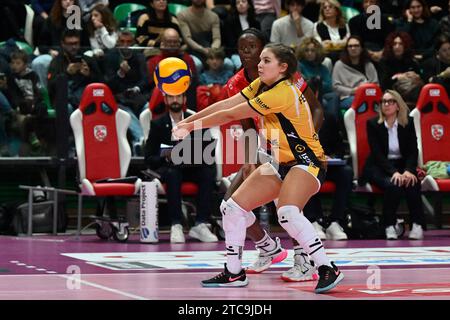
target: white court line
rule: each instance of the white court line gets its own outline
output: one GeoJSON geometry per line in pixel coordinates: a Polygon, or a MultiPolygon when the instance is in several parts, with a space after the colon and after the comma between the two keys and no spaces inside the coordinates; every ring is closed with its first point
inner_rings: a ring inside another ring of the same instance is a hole
{"type": "Polygon", "coordinates": [[[150,299],[141,296],[135,295],[119,290],[111,288],[101,285],[88,281],[80,279],[78,279],[74,280],[73,276],[59,275],[57,276],[60,277],[73,281],[78,281],[83,284],[91,286],[99,289],[117,294],[138,300],[148,300],[150,299]]]}

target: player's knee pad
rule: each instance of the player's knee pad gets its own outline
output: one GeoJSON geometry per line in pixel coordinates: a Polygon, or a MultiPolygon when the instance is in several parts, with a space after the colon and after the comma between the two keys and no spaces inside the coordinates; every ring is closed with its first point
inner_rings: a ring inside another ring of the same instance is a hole
{"type": "Polygon", "coordinates": [[[288,233],[292,238],[297,239],[300,233],[302,233],[303,227],[303,219],[306,219],[300,211],[297,206],[290,205],[286,205],[281,207],[277,210],[278,220],[280,224],[288,233]]]}
{"type": "MultiPolygon", "coordinates": [[[[255,215],[252,211],[245,213],[246,225],[247,228],[254,224],[256,220],[256,216],[255,215]]],[[[223,216],[223,211],[224,209],[227,205],[225,200],[222,200],[220,207],[220,211],[222,214],[223,216]]]]}
{"type": "Polygon", "coordinates": [[[246,233],[247,224],[246,217],[249,214],[243,209],[230,197],[227,201],[223,201],[220,208],[222,215],[223,228],[225,232],[226,242],[228,244],[237,245],[241,246],[244,245],[246,233]]]}
{"type": "Polygon", "coordinates": [[[248,228],[254,224],[256,220],[256,218],[255,214],[251,211],[249,212],[247,212],[245,216],[246,222],[246,228],[248,228]]]}

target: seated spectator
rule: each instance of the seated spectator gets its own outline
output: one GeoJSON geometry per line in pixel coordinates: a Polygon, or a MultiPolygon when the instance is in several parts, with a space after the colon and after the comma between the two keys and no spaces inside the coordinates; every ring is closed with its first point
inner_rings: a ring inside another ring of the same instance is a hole
{"type": "Polygon", "coordinates": [[[21,41],[25,41],[23,33],[21,29],[25,26],[26,16],[26,11],[24,6],[22,2],[15,0],[2,0],[0,7],[0,42],[10,39],[21,41]]]}
{"type": "Polygon", "coordinates": [[[32,24],[33,44],[36,45],[41,37],[40,35],[46,20],[49,18],[51,9],[54,3],[54,0],[30,0],[31,7],[35,13],[32,24]]]}
{"type": "Polygon", "coordinates": [[[338,58],[340,53],[344,48],[347,40],[350,35],[350,30],[343,16],[340,3],[336,0],[326,0],[321,3],[319,21],[314,24],[314,36],[323,46],[327,55],[335,62],[338,58]]]}
{"type": "MultiPolygon", "coordinates": [[[[333,182],[336,186],[336,190],[333,194],[333,199],[331,211],[331,216],[324,218],[322,205],[320,200],[321,195],[318,193],[311,198],[303,209],[305,215],[314,226],[319,236],[322,240],[347,240],[347,236],[342,227],[346,222],[346,209],[348,208],[349,198],[352,190],[353,168],[346,163],[345,165],[328,165],[326,175],[326,180],[333,182]],[[327,225],[326,231],[318,221],[322,221],[322,224],[327,225]]],[[[344,147],[333,118],[328,117],[325,112],[324,122],[319,132],[319,139],[324,149],[326,156],[334,158],[343,158],[344,152],[344,147]]]]}
{"type": "Polygon", "coordinates": [[[418,64],[414,59],[413,52],[412,38],[405,32],[399,32],[397,31],[390,34],[386,40],[386,44],[383,52],[383,56],[379,66],[379,76],[382,90],[393,89],[400,93],[408,105],[415,105],[424,81],[421,80],[421,70],[418,64]]]}
{"type": "Polygon", "coordinates": [[[108,7],[102,4],[97,4],[92,10],[90,19],[87,24],[87,28],[89,33],[89,37],[91,48],[95,56],[103,56],[104,51],[115,47],[117,40],[117,25],[112,13],[108,7]]]}
{"type": "Polygon", "coordinates": [[[120,31],[118,38],[117,47],[108,51],[105,55],[105,79],[107,84],[113,93],[119,107],[130,114],[131,120],[129,130],[131,134],[133,154],[139,156],[141,152],[144,137],[143,132],[138,119],[140,113],[150,96],[147,67],[145,62],[145,58],[142,52],[130,49],[135,43],[133,34],[129,31],[120,31]]]}
{"type": "Polygon", "coordinates": [[[368,54],[363,45],[359,37],[355,36],[350,36],[339,61],[337,61],[333,69],[332,78],[333,87],[335,91],[340,97],[340,108],[345,110],[349,108],[353,101],[355,92],[359,85],[366,83],[378,83],[378,75],[374,65],[369,59],[368,54]]]}
{"type": "Polygon", "coordinates": [[[444,35],[442,35],[437,38],[435,46],[437,50],[437,54],[424,62],[422,67],[423,69],[423,80],[427,83],[437,83],[443,85],[447,92],[450,94],[450,39],[444,35]]]}
{"type": "Polygon", "coordinates": [[[226,30],[222,30],[222,37],[224,44],[226,55],[230,57],[237,71],[240,68],[242,64],[239,58],[237,47],[237,44],[239,37],[243,31],[249,28],[253,28],[260,29],[259,21],[256,21],[254,8],[252,0],[231,0],[230,9],[225,22],[226,30]]]}
{"type": "MultiPolygon", "coordinates": [[[[32,62],[31,67],[38,75],[43,87],[47,87],[48,78],[47,78],[48,70],[50,63],[58,54],[60,49],[59,47],[61,42],[63,31],[67,29],[67,20],[69,16],[68,8],[72,5],[79,5],[78,0],[55,0],[51,10],[49,18],[44,21],[36,46],[38,46],[39,54],[32,62]]],[[[89,37],[85,29],[84,23],[82,23],[82,29],[80,35],[80,45],[84,47],[89,47],[89,37]]]]}
{"type": "Polygon", "coordinates": [[[217,84],[222,85],[226,84],[228,80],[233,74],[231,71],[224,68],[224,64],[225,54],[223,48],[219,48],[215,49],[211,49],[208,53],[206,62],[208,66],[207,70],[201,73],[200,78],[200,85],[210,85],[217,84]]]}
{"type": "Polygon", "coordinates": [[[167,0],[150,0],[150,5],[146,13],[139,16],[137,24],[136,39],[139,46],[148,47],[155,47],[146,51],[146,56],[153,56],[159,54],[159,48],[164,30],[170,28],[175,29],[179,34],[180,31],[178,19],[169,12],[167,0]]]}
{"type": "Polygon", "coordinates": [[[450,1],[448,1],[448,14],[443,17],[440,21],[440,32],[450,38],[450,1]]]}
{"type": "Polygon", "coordinates": [[[13,111],[10,103],[7,97],[7,80],[9,76],[10,72],[10,68],[7,62],[0,56],[0,156],[9,156],[8,137],[6,128],[7,124],[11,121],[13,111]]]}
{"type": "Polygon", "coordinates": [[[220,23],[219,18],[216,13],[205,7],[205,0],[192,0],[192,5],[179,13],[177,17],[179,21],[181,32],[184,42],[186,42],[188,46],[188,50],[193,56],[197,71],[201,72],[203,68],[203,61],[206,61],[206,56],[212,48],[219,48],[221,44],[220,23]]]}
{"type": "Polygon", "coordinates": [[[367,48],[370,58],[374,61],[378,62],[382,56],[385,40],[390,33],[394,31],[394,26],[383,13],[381,16],[380,21],[380,26],[375,28],[369,23],[373,13],[368,14],[367,11],[369,7],[374,5],[379,6],[381,2],[378,0],[363,0],[363,9],[362,13],[354,17],[349,20],[349,27],[351,35],[356,35],[360,37],[365,47],[367,48]]]}
{"type": "Polygon", "coordinates": [[[91,12],[94,7],[99,4],[104,4],[102,5],[107,6],[109,5],[109,1],[107,0],[78,0],[79,2],[79,6],[80,6],[83,17],[84,22],[85,22],[89,21],[91,12]]]}
{"type": "Polygon", "coordinates": [[[320,1],[318,0],[306,0],[305,6],[303,12],[302,11],[303,16],[307,18],[313,22],[317,22],[319,17],[320,11],[320,1]]]}
{"type": "Polygon", "coordinates": [[[396,91],[388,90],[383,94],[379,116],[367,121],[367,134],[369,145],[371,151],[364,168],[363,179],[375,185],[383,190],[383,216],[386,238],[390,240],[397,239],[397,234],[394,227],[396,223],[396,213],[402,197],[406,195],[406,199],[411,216],[411,231],[409,235],[409,239],[423,239],[423,229],[425,225],[425,218],[421,196],[421,189],[420,182],[417,177],[418,152],[417,141],[413,119],[408,117],[409,109],[400,95],[396,91]]]}
{"type": "Polygon", "coordinates": [[[260,25],[260,29],[263,33],[266,38],[270,40],[271,31],[273,23],[281,13],[281,1],[277,0],[253,0],[255,11],[255,17],[260,25]]]}
{"type": "Polygon", "coordinates": [[[32,153],[23,150],[20,155],[36,155],[37,152],[42,155],[42,142],[38,139],[37,131],[42,132],[42,124],[40,125],[40,120],[47,115],[47,110],[40,91],[39,78],[28,66],[28,56],[24,51],[19,50],[11,54],[11,73],[7,81],[7,90],[11,107],[16,110],[18,126],[20,131],[21,137],[26,144],[30,145],[32,149],[32,153]]]}
{"type": "Polygon", "coordinates": [[[45,20],[49,17],[49,14],[54,2],[54,0],[31,0],[30,2],[32,8],[36,14],[40,16],[45,20]]]}
{"type": "Polygon", "coordinates": [[[336,122],[338,120],[339,106],[339,96],[333,91],[331,73],[327,67],[323,63],[324,58],[325,58],[322,45],[314,38],[308,37],[303,39],[300,45],[297,49],[297,57],[299,61],[298,70],[307,81],[312,90],[318,93],[319,100],[321,101],[325,112],[334,118],[336,122]]]}
{"type": "MultiPolygon", "coordinates": [[[[168,111],[165,115],[151,122],[150,130],[145,149],[145,161],[147,166],[161,175],[161,182],[167,184],[167,201],[171,204],[168,208],[170,219],[172,225],[170,239],[171,243],[185,243],[185,238],[183,232],[181,203],[182,199],[181,186],[183,181],[192,181],[198,184],[196,225],[190,229],[189,236],[204,242],[214,242],[218,241],[217,237],[209,230],[206,224],[207,223],[211,213],[212,196],[215,183],[215,164],[209,165],[204,163],[192,165],[175,165],[172,159],[175,153],[170,149],[161,149],[161,144],[173,146],[178,143],[172,137],[172,128],[180,121],[189,115],[182,111],[186,101],[185,95],[172,96],[164,95],[164,101],[168,111]]],[[[192,140],[188,138],[179,143],[186,143],[186,151],[192,151],[187,148],[193,148],[192,140]]],[[[210,144],[203,143],[203,151],[210,144]]]]}
{"type": "Polygon", "coordinates": [[[276,20],[275,21],[272,26],[270,41],[272,42],[281,43],[288,46],[295,47],[306,37],[312,37],[313,35],[314,23],[308,19],[302,16],[302,12],[305,5],[305,0],[286,0],[285,3],[288,9],[289,14],[276,20]]]}
{"type": "MultiPolygon", "coordinates": [[[[161,46],[160,44],[161,53],[151,58],[147,62],[150,88],[154,90],[151,99],[150,107],[154,116],[166,112],[162,94],[158,89],[154,89],[155,86],[153,74],[156,67],[160,61],[168,57],[177,57],[186,62],[191,72],[191,83],[186,93],[187,99],[187,106],[192,109],[195,109],[196,103],[196,89],[198,82],[198,77],[194,61],[190,55],[181,50],[181,39],[179,34],[176,29],[168,28],[163,33],[161,40],[161,46]]],[[[144,107],[147,108],[148,104],[144,107]]]]}
{"type": "Polygon", "coordinates": [[[95,82],[103,82],[102,74],[96,60],[83,54],[80,44],[81,38],[80,31],[67,29],[62,33],[61,44],[62,51],[53,58],[50,64],[48,72],[48,88],[49,96],[53,105],[56,105],[55,98],[62,77],[67,77],[68,83],[68,109],[70,115],[80,103],[82,93],[85,87],[89,84],[95,82]]]}
{"type": "Polygon", "coordinates": [[[399,31],[404,31],[410,34],[414,41],[415,49],[415,58],[419,60],[426,59],[432,56],[434,49],[434,42],[439,30],[439,24],[435,19],[431,18],[431,12],[425,0],[408,0],[405,5],[405,12],[404,16],[396,21],[396,29],[399,31]]]}

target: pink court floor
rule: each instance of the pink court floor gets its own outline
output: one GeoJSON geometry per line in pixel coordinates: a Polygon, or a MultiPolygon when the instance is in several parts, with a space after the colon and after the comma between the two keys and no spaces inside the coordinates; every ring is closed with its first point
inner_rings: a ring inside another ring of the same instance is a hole
{"type": "MultiPolygon", "coordinates": [[[[374,300],[389,299],[450,299],[450,230],[427,231],[424,241],[399,240],[395,241],[373,240],[325,241],[328,255],[344,272],[345,278],[340,285],[327,294],[319,295],[312,293],[316,282],[288,283],[281,280],[279,275],[293,264],[293,253],[290,249],[288,258],[262,274],[249,276],[249,285],[244,288],[201,288],[200,281],[210,277],[222,270],[225,260],[224,243],[203,243],[187,238],[186,244],[169,244],[168,234],[163,234],[158,244],[141,244],[136,235],[132,235],[129,241],[123,244],[112,241],[103,241],[92,235],[85,235],[78,239],[74,236],[0,237],[0,300],[215,300],[331,300],[366,299],[374,300]]],[[[244,266],[249,265],[257,254],[251,242],[247,241],[243,258],[244,266]]],[[[291,248],[290,240],[280,233],[284,247],[291,248]]]]}

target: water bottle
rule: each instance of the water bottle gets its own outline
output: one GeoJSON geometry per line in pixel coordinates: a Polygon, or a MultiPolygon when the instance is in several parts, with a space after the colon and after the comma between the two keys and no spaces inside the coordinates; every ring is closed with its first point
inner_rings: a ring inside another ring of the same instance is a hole
{"type": "Polygon", "coordinates": [[[131,25],[131,13],[128,13],[127,22],[127,27],[126,25],[127,29],[130,29],[131,25]]]}
{"type": "Polygon", "coordinates": [[[270,213],[269,209],[266,205],[262,205],[259,211],[259,218],[261,227],[267,231],[268,232],[270,232],[270,213]]]}

